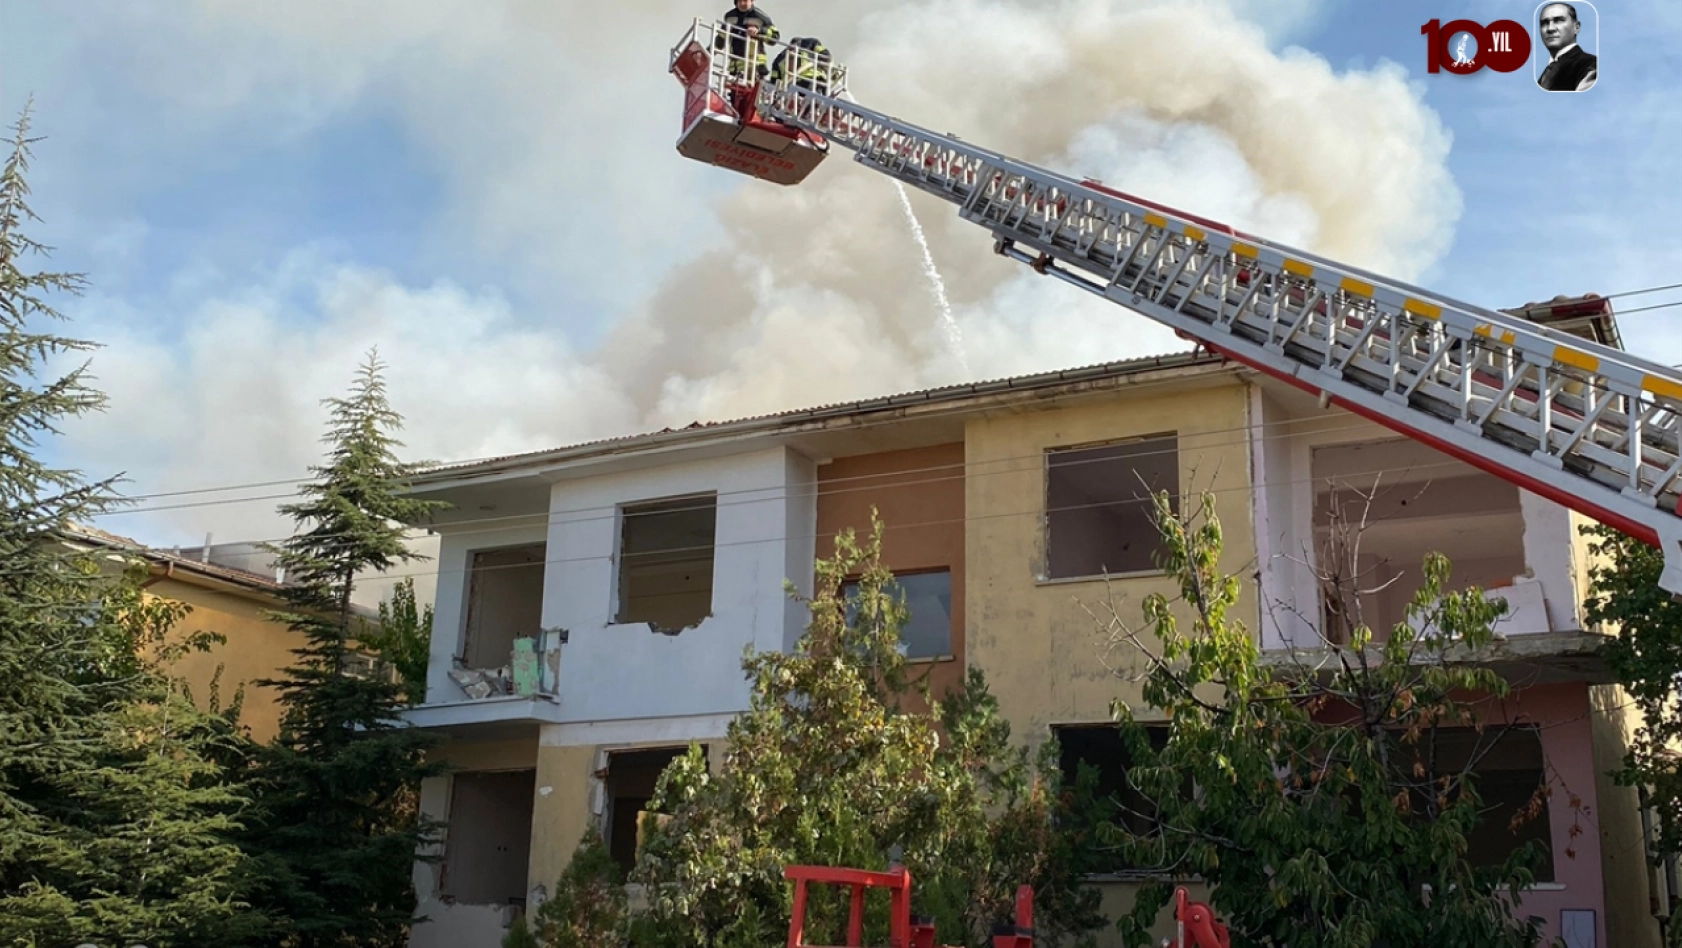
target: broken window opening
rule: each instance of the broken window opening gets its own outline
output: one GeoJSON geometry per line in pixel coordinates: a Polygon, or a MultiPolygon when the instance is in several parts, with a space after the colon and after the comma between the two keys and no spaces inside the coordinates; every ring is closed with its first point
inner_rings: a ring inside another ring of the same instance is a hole
{"type": "Polygon", "coordinates": [[[656,631],[672,633],[698,625],[711,614],[716,523],[716,493],[622,506],[616,624],[647,623],[656,631]]]}
{"type": "MultiPolygon", "coordinates": [[[[883,591],[892,598],[903,600],[909,613],[906,623],[900,630],[900,653],[909,660],[952,657],[952,605],[951,574],[949,568],[925,572],[897,573],[883,591]]],[[[858,622],[856,600],[860,581],[850,580],[843,584],[841,591],[846,605],[846,621],[850,626],[858,622]]]]}
{"type": "Polygon", "coordinates": [[[526,900],[536,770],[464,772],[452,775],[449,810],[440,891],[444,897],[459,904],[524,906],[526,900]]]}
{"type": "MultiPolygon", "coordinates": [[[[642,845],[644,817],[653,812],[649,809],[658,779],[669,764],[687,753],[687,746],[609,752],[605,783],[607,810],[605,817],[605,842],[612,857],[624,873],[630,873],[634,868],[642,845]]],[[[709,748],[703,744],[701,750],[704,758],[709,748]]]]}
{"type": "Polygon", "coordinates": [[[1371,628],[1375,642],[1386,642],[1393,627],[1404,620],[1408,606],[1423,580],[1422,565],[1427,553],[1440,552],[1453,565],[1448,591],[1475,585],[1487,591],[1509,586],[1527,571],[1523,547],[1524,523],[1518,487],[1406,438],[1377,442],[1317,447],[1313,452],[1315,556],[1322,592],[1322,626],[1329,641],[1345,645],[1357,623],[1371,628]]]}
{"type": "Polygon", "coordinates": [[[546,543],[473,552],[470,563],[468,605],[465,631],[460,659],[466,668],[485,670],[502,669],[513,665],[515,641],[522,638],[539,639],[541,621],[546,543]]]}
{"type": "Polygon", "coordinates": [[[1162,543],[1154,520],[1153,494],[1167,491],[1173,509],[1179,510],[1179,462],[1176,436],[1172,434],[1092,447],[1047,450],[1047,578],[1057,579],[1158,571],[1157,555],[1162,543]]]}

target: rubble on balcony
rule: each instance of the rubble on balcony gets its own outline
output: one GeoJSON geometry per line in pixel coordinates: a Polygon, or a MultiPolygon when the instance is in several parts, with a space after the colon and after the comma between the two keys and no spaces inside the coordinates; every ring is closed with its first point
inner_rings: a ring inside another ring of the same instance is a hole
{"type": "Polygon", "coordinates": [[[553,695],[559,664],[559,648],[541,648],[537,639],[523,636],[514,640],[509,663],[493,669],[456,668],[449,670],[448,675],[469,699],[480,700],[492,697],[514,695],[520,696],[553,695]]]}

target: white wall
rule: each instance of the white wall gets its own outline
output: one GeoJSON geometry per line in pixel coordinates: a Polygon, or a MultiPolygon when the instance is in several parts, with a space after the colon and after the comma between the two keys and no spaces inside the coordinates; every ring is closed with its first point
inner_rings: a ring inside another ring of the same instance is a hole
{"type": "MultiPolygon", "coordinates": [[[[1315,491],[1313,458],[1316,447],[1384,441],[1399,438],[1391,431],[1346,414],[1332,413],[1318,418],[1291,416],[1262,391],[1251,399],[1252,449],[1252,466],[1257,469],[1258,488],[1252,501],[1257,524],[1263,598],[1262,647],[1319,647],[1321,643],[1311,627],[1277,602],[1296,605],[1299,611],[1318,622],[1317,588],[1312,571],[1303,561],[1313,562],[1320,553],[1314,541],[1315,491]]],[[[1578,544],[1573,542],[1573,518],[1566,508],[1520,489],[1518,493],[1523,521],[1523,573],[1528,573],[1540,589],[1495,589],[1490,596],[1507,595],[1515,613],[1497,629],[1504,635],[1582,628],[1575,577],[1584,567],[1578,544]]],[[[1455,576],[1465,576],[1474,562],[1456,560],[1455,576]]],[[[1447,455],[1434,455],[1434,462],[1451,463],[1447,455]]]]}
{"type": "Polygon", "coordinates": [[[1304,570],[1298,565],[1306,553],[1299,538],[1295,462],[1296,451],[1292,420],[1284,410],[1258,386],[1251,385],[1248,419],[1252,450],[1253,513],[1260,580],[1260,632],[1262,648],[1313,647],[1318,638],[1295,606],[1305,591],[1312,597],[1313,583],[1302,584],[1304,570]]]}
{"type": "MultiPolygon", "coordinates": [[[[459,687],[448,677],[465,633],[469,569],[474,551],[542,542],[547,535],[541,515],[524,524],[489,530],[469,525],[457,531],[442,533],[436,561],[437,573],[434,622],[429,661],[426,703],[450,703],[468,700],[459,687]]],[[[550,552],[546,558],[553,561],[555,554],[550,552]]]]}
{"type": "MultiPolygon", "coordinates": [[[[784,535],[789,539],[784,548],[786,576],[793,581],[799,596],[810,597],[813,591],[816,551],[817,507],[816,462],[790,450],[785,456],[785,477],[789,487],[784,513],[785,526],[784,535]]],[[[783,651],[791,651],[806,627],[810,614],[805,605],[784,596],[784,635],[782,645],[783,651]]]]}
{"type": "Polygon", "coordinates": [[[782,447],[740,455],[561,482],[553,488],[543,626],[568,630],[568,643],[561,646],[558,693],[563,721],[582,722],[723,713],[745,710],[750,692],[739,667],[745,645],[760,650],[782,650],[788,641],[792,612],[782,589],[785,576],[810,586],[815,510],[812,494],[813,464],[782,447]],[[644,624],[614,625],[619,505],[710,491],[718,493],[711,616],[676,635],[654,633],[644,624]]]}
{"type": "Polygon", "coordinates": [[[1579,630],[1583,628],[1581,611],[1582,581],[1587,569],[1586,549],[1576,536],[1576,526],[1584,520],[1562,505],[1521,489],[1519,493],[1524,523],[1523,545],[1526,562],[1532,576],[1543,585],[1548,623],[1556,630],[1579,630]]]}

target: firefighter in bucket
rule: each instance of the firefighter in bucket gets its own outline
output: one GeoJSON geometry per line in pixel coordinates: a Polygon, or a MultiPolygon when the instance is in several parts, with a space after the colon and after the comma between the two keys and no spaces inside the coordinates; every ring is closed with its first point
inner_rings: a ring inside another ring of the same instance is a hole
{"type": "Polygon", "coordinates": [[[831,58],[830,52],[817,38],[799,37],[790,40],[785,48],[777,57],[771,69],[770,78],[773,83],[780,84],[791,82],[800,87],[824,95],[830,95],[829,82],[831,58]]]}
{"type": "Polygon", "coordinates": [[[722,18],[730,36],[727,42],[721,34],[714,47],[722,53],[728,45],[728,68],[732,78],[749,81],[755,78],[763,79],[768,75],[766,47],[776,41],[777,29],[770,16],[755,6],[754,0],[734,0],[734,5],[722,18]],[[750,62],[753,67],[751,76],[748,67],[750,62]]]}

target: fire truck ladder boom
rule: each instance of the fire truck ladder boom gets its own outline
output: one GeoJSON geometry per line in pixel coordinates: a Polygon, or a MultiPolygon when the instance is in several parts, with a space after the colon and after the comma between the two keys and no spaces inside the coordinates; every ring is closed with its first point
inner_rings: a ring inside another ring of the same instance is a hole
{"type": "Polygon", "coordinates": [[[765,117],[809,131],[853,152],[859,163],[957,205],[961,217],[994,233],[996,252],[1157,321],[1204,347],[1401,433],[1663,550],[1662,588],[1682,595],[1682,444],[1682,373],[1607,346],[1259,238],[1105,188],[1096,182],[1078,181],[792,83],[759,86],[757,108],[765,117]]]}

